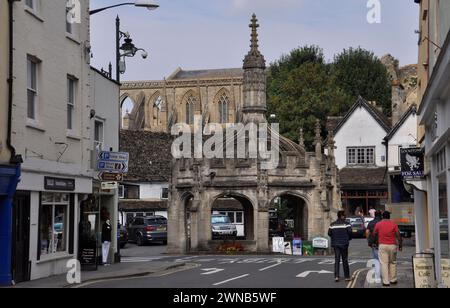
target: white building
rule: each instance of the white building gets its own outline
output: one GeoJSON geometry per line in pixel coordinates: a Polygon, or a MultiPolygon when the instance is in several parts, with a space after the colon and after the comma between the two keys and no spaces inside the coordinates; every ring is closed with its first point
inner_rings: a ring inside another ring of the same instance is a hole
{"type": "MultiPolygon", "coordinates": [[[[340,118],[330,118],[327,126],[329,133],[333,134],[336,148],[334,153],[336,160],[336,164],[339,168],[343,207],[347,212],[348,215],[353,215],[358,207],[360,208],[367,214],[371,207],[378,209],[384,209],[387,201],[386,165],[387,163],[386,146],[384,143],[384,139],[390,130],[390,121],[385,117],[380,109],[373,103],[368,102],[360,97],[344,117],[340,118]]],[[[327,155],[328,150],[324,150],[327,155]]]]}
{"type": "Polygon", "coordinates": [[[29,222],[25,219],[18,219],[23,225],[13,226],[17,229],[29,234],[28,240],[15,244],[16,270],[22,269],[21,277],[14,277],[17,281],[40,278],[62,273],[67,270],[65,265],[69,259],[76,257],[77,249],[77,227],[80,200],[92,192],[92,175],[90,170],[89,95],[88,84],[90,68],[88,0],[81,0],[81,23],[67,24],[66,2],[58,0],[31,0],[14,2],[14,73],[12,142],[18,153],[23,156],[22,175],[15,199],[15,206],[23,216],[29,214],[29,222]]]}
{"type": "MultiPolygon", "coordinates": [[[[79,222],[85,215],[83,206],[100,196],[98,214],[92,231],[98,239],[101,225],[101,209],[108,211],[112,222],[117,221],[117,191],[101,192],[97,181],[92,179],[98,177],[94,170],[96,149],[118,150],[119,117],[119,85],[90,67],[89,18],[89,0],[80,0],[80,11],[74,12],[81,20],[68,24],[66,1],[56,0],[28,0],[13,2],[14,32],[14,77],[12,121],[12,144],[23,158],[21,181],[18,186],[14,201],[15,215],[14,219],[13,268],[13,279],[17,282],[42,278],[67,272],[67,261],[78,257],[79,247],[79,222]]],[[[117,245],[114,234],[110,257],[112,261],[117,245]]],[[[118,227],[114,224],[113,235],[118,227]]]]}

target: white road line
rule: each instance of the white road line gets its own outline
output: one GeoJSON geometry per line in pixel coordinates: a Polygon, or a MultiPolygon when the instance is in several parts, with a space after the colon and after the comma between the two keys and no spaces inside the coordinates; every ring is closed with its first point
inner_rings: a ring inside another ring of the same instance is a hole
{"type": "Polygon", "coordinates": [[[274,264],[270,266],[263,268],[259,270],[260,272],[265,271],[272,268],[279,266],[283,263],[285,262],[280,262],[275,264],[274,264]]]}
{"type": "Polygon", "coordinates": [[[225,284],[232,281],[244,278],[250,276],[250,274],[246,274],[238,277],[233,278],[217,283],[213,284],[213,286],[217,286],[225,284]]]}

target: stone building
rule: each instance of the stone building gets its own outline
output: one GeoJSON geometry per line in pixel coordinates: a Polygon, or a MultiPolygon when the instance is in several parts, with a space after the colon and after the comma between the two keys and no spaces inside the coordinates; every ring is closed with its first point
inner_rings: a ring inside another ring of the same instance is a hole
{"type": "MultiPolygon", "coordinates": [[[[337,211],[341,208],[337,170],[334,161],[332,135],[328,157],[322,154],[322,139],[320,135],[320,123],[316,124],[315,153],[306,152],[302,137],[298,144],[278,135],[276,131],[269,129],[269,135],[279,137],[280,162],[276,168],[267,170],[263,168],[264,160],[260,158],[200,159],[182,158],[173,160],[169,210],[168,208],[168,252],[176,254],[191,251],[214,251],[220,243],[212,240],[211,217],[215,203],[224,199],[234,199],[241,203],[245,215],[243,244],[247,251],[267,252],[270,248],[269,231],[269,209],[282,198],[293,206],[293,220],[295,224],[295,233],[305,239],[326,234],[331,221],[336,218],[337,211]]],[[[243,80],[237,77],[228,79],[228,87],[224,84],[224,91],[230,91],[230,103],[241,101],[242,105],[236,103],[236,118],[244,124],[266,124],[266,67],[264,58],[258,49],[257,20],[254,15],[250,26],[252,30],[251,49],[244,61],[243,80]],[[233,84],[234,81],[241,81],[240,85],[233,84]]],[[[178,103],[189,101],[186,96],[198,94],[202,88],[196,92],[192,90],[191,94],[172,93],[178,103]]],[[[225,140],[224,145],[237,144],[240,131],[230,139],[225,140]]],[[[169,124],[174,122],[174,116],[179,121],[184,121],[182,110],[168,119],[169,124]]],[[[202,105],[214,96],[203,96],[202,105]]],[[[208,111],[197,109],[196,114],[208,114],[208,111]]],[[[196,81],[188,81],[194,85],[196,81]]]]}
{"type": "Polygon", "coordinates": [[[224,123],[235,123],[241,115],[242,103],[242,89],[243,73],[242,69],[225,69],[186,71],[179,68],[170,76],[162,81],[140,81],[124,82],[122,86],[121,99],[122,104],[128,98],[133,101],[133,108],[124,116],[122,128],[132,130],[145,130],[155,132],[168,132],[168,128],[178,122],[193,124],[194,115],[202,115],[205,122],[224,123]]]}

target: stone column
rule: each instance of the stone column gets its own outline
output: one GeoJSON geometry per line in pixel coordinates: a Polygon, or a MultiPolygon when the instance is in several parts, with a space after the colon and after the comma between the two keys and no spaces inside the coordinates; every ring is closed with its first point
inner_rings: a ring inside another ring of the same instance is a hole
{"type": "Polygon", "coordinates": [[[183,201],[179,200],[171,200],[170,205],[168,209],[168,243],[167,252],[170,254],[182,254],[186,252],[186,246],[187,240],[185,226],[185,206],[183,201]]]}
{"type": "Polygon", "coordinates": [[[209,243],[212,239],[211,212],[211,207],[209,204],[210,199],[206,197],[202,197],[199,201],[199,214],[198,212],[199,217],[198,222],[199,220],[198,232],[199,250],[209,251],[209,243]]]}
{"type": "Polygon", "coordinates": [[[267,208],[256,210],[254,211],[256,212],[255,219],[257,220],[255,225],[256,227],[255,234],[257,242],[257,251],[260,253],[269,253],[269,213],[267,208]]]}

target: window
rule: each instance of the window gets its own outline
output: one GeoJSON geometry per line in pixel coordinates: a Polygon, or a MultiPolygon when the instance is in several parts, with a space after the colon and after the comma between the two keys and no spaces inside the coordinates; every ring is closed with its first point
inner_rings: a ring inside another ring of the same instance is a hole
{"type": "Polygon", "coordinates": [[[35,10],[37,9],[36,0],[27,0],[25,1],[26,7],[27,5],[30,9],[35,10]]]}
{"type": "Polygon", "coordinates": [[[360,148],[347,148],[347,161],[348,165],[371,165],[375,164],[375,147],[362,147],[360,148]]]}
{"type": "Polygon", "coordinates": [[[229,109],[228,111],[229,101],[228,96],[225,94],[223,94],[220,99],[219,102],[219,120],[221,124],[225,124],[228,123],[228,117],[229,109]]]}
{"type": "Polygon", "coordinates": [[[135,200],[140,199],[140,187],[136,185],[124,185],[124,189],[123,187],[124,192],[123,195],[124,195],[124,199],[131,199],[135,200]]]}
{"type": "Polygon", "coordinates": [[[169,188],[163,188],[162,191],[162,195],[161,199],[166,200],[168,199],[169,195],[169,188]]]}
{"type": "Polygon", "coordinates": [[[73,130],[74,128],[75,112],[75,102],[76,98],[77,80],[72,77],[68,77],[67,80],[67,129],[69,130],[73,130]]]}
{"type": "Polygon", "coordinates": [[[97,152],[101,152],[103,150],[104,138],[104,126],[103,122],[99,121],[95,121],[94,136],[94,145],[95,149],[97,152]]]}
{"type": "Polygon", "coordinates": [[[37,101],[38,91],[37,84],[38,86],[37,78],[38,62],[33,58],[29,56],[27,59],[27,116],[29,119],[36,120],[37,118],[37,101]]]}
{"type": "Polygon", "coordinates": [[[120,199],[124,199],[124,187],[123,185],[119,185],[118,192],[118,193],[120,199]]]}
{"type": "Polygon", "coordinates": [[[444,148],[439,152],[437,153],[436,157],[437,169],[437,173],[439,174],[446,171],[447,166],[446,159],[446,149],[444,148]]]}
{"type": "Polygon", "coordinates": [[[191,95],[188,99],[186,103],[186,124],[191,125],[195,124],[194,123],[196,99],[191,95]]]}
{"type": "Polygon", "coordinates": [[[68,194],[44,193],[42,195],[40,211],[39,215],[40,219],[40,227],[39,240],[41,256],[65,252],[67,251],[68,237],[68,222],[70,198],[68,194]]]}
{"type": "Polygon", "coordinates": [[[72,34],[73,33],[72,24],[69,20],[70,20],[69,15],[72,9],[68,2],[66,5],[65,15],[66,23],[66,32],[70,34],[72,34]]]}
{"type": "Polygon", "coordinates": [[[160,115],[162,108],[163,101],[161,96],[159,96],[156,100],[153,107],[153,125],[155,126],[159,126],[160,124],[160,115]]]}

